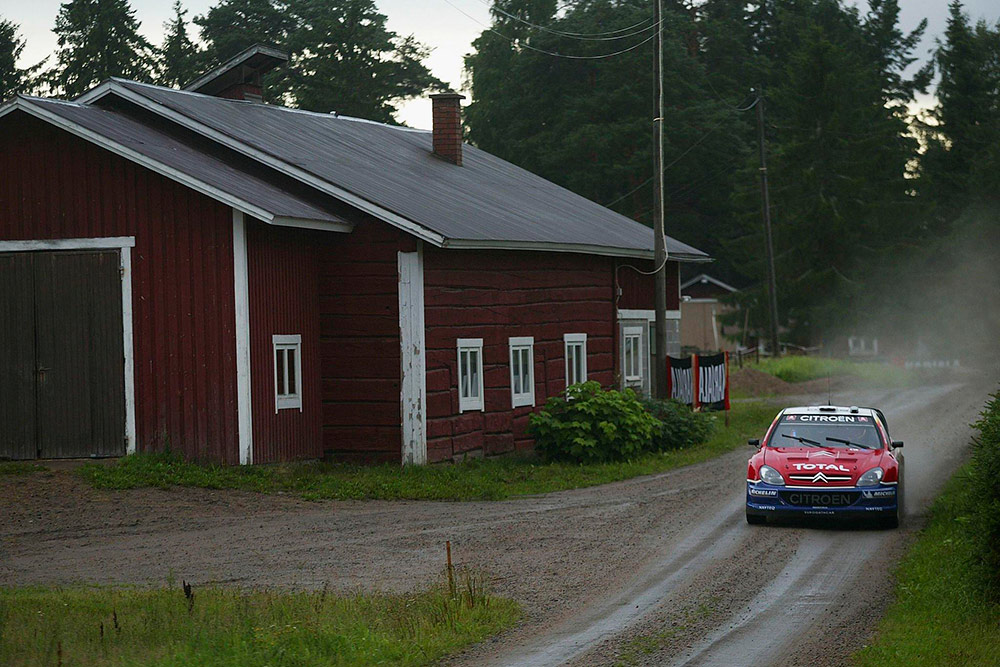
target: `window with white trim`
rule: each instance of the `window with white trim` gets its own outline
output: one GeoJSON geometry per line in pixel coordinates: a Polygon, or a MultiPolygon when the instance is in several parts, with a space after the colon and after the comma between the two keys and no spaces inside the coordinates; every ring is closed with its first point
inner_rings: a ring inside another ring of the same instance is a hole
{"type": "Polygon", "coordinates": [[[275,392],[276,397],[275,408],[276,413],[282,409],[298,409],[302,412],[302,404],[301,335],[273,335],[275,392]]]}
{"type": "Polygon", "coordinates": [[[587,334],[564,334],[565,358],[565,375],[567,387],[587,381],[587,334]]]}
{"type": "Polygon", "coordinates": [[[643,373],[642,344],[643,327],[625,327],[623,333],[623,347],[622,368],[626,382],[641,382],[643,373]]]}
{"type": "Polygon", "coordinates": [[[482,356],[483,340],[479,339],[457,339],[458,363],[459,412],[484,409],[483,360],[482,356]]]}
{"type": "Polygon", "coordinates": [[[533,337],[511,337],[509,340],[510,354],[512,407],[531,406],[535,404],[533,363],[533,337]]]}

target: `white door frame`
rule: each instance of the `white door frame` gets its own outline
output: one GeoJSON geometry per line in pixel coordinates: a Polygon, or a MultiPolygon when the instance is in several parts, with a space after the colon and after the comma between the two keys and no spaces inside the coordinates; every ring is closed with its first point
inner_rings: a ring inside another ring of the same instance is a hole
{"type": "Polygon", "coordinates": [[[123,358],[123,372],[125,411],[124,431],[126,448],[126,454],[133,454],[136,450],[136,429],[134,375],[134,355],[131,266],[131,249],[135,244],[135,236],[108,237],[36,240],[0,241],[0,253],[72,250],[113,250],[119,252],[122,302],[123,358]]]}

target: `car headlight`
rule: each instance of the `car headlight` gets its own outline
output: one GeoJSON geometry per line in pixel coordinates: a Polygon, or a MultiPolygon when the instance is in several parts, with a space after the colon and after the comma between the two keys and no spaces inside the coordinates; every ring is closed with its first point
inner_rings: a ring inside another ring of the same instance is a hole
{"type": "Polygon", "coordinates": [[[771,485],[780,486],[784,485],[785,481],[782,475],[775,469],[766,465],[762,465],[758,472],[759,478],[764,482],[771,485]]]}
{"type": "Polygon", "coordinates": [[[876,467],[867,471],[858,479],[857,486],[874,486],[880,483],[884,475],[884,470],[880,467],[876,467]]]}

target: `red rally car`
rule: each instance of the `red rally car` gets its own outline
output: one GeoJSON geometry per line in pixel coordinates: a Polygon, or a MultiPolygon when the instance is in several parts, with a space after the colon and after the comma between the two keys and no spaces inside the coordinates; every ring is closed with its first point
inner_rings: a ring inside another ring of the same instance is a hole
{"type": "Polygon", "coordinates": [[[903,515],[903,442],[890,440],[886,418],[880,410],[872,408],[825,406],[786,408],[779,413],[769,428],[763,441],[750,439],[749,444],[757,450],[748,462],[746,508],[747,522],[753,524],[765,523],[769,519],[821,516],[839,518],[874,520],[889,527],[897,527],[903,515]]]}

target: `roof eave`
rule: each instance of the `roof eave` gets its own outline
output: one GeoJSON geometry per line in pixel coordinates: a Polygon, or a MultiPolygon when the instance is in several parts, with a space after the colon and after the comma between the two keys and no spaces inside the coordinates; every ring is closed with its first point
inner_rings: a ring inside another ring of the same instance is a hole
{"type": "Polygon", "coordinates": [[[112,93],[144,109],[174,122],[179,125],[253,159],[285,175],[305,183],[324,193],[403,230],[426,242],[439,247],[443,245],[445,237],[417,223],[324,180],[307,171],[285,162],[265,152],[252,147],[226,134],[213,129],[182,113],[172,110],[141,94],[128,89],[113,79],[106,82],[107,88],[99,92],[95,89],[88,94],[87,103],[95,102],[112,93]]]}
{"type": "MultiPolygon", "coordinates": [[[[462,250],[512,250],[571,253],[650,260],[654,260],[654,251],[649,249],[614,247],[589,244],[577,244],[537,241],[510,241],[455,239],[446,239],[442,245],[443,248],[462,250]]],[[[707,262],[712,261],[710,257],[685,253],[669,253],[668,261],[685,262],[707,262]]]]}
{"type": "MultiPolygon", "coordinates": [[[[461,249],[522,250],[579,253],[605,256],[653,259],[653,250],[585,244],[527,241],[505,241],[450,239],[414,221],[329,182],[313,174],[208,126],[187,115],[169,108],[144,95],[124,86],[113,78],[79,98],[80,102],[93,103],[108,95],[113,94],[262,163],[390,224],[434,246],[461,249]]],[[[685,263],[702,263],[714,261],[707,254],[669,253],[670,260],[685,263]]]]}
{"type": "Polygon", "coordinates": [[[16,110],[20,110],[26,113],[151,170],[165,177],[180,183],[202,194],[267,223],[280,226],[299,227],[346,233],[350,233],[354,229],[354,224],[344,221],[318,220],[280,215],[233,195],[120,144],[100,134],[37,106],[25,97],[19,96],[10,102],[0,107],[0,118],[16,110]]]}

